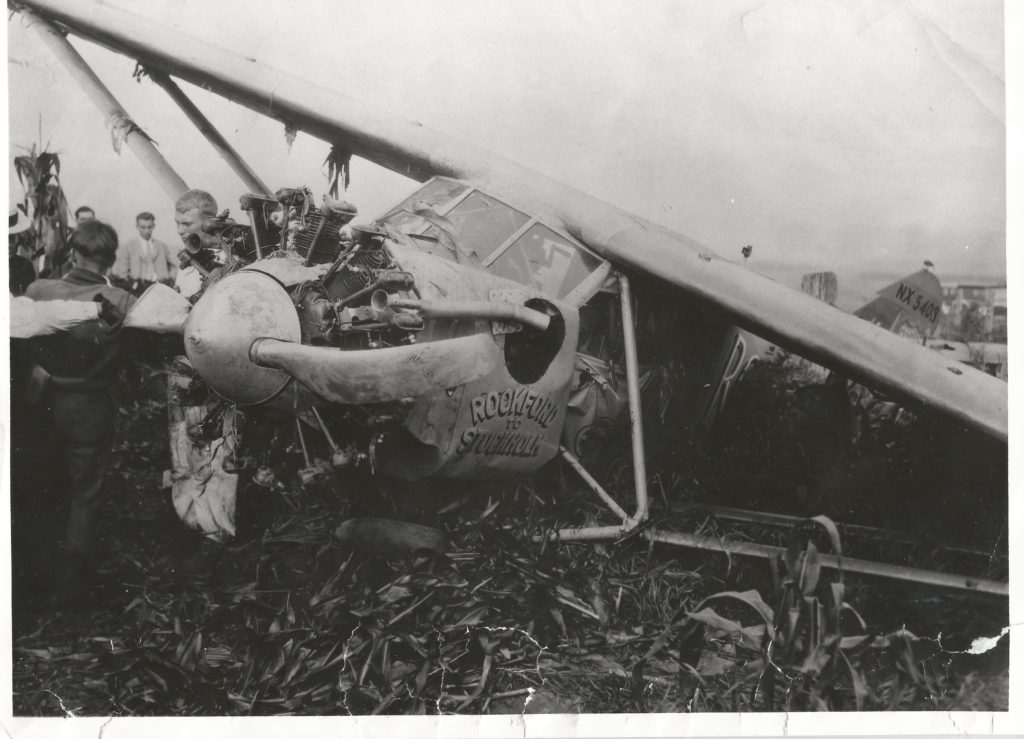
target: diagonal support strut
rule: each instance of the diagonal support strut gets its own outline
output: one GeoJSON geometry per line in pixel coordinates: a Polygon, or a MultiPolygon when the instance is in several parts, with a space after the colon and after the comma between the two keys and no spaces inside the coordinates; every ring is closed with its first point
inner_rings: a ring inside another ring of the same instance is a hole
{"type": "Polygon", "coordinates": [[[170,197],[176,200],[189,189],[187,184],[170,165],[147,135],[133,123],[127,112],[58,28],[28,8],[20,7],[19,11],[28,19],[31,27],[35,29],[41,40],[64,65],[76,82],[99,109],[107,121],[119,121],[113,125],[122,125],[124,130],[124,141],[170,197]]]}
{"type": "Polygon", "coordinates": [[[160,70],[145,69],[150,78],[166,92],[213,147],[250,191],[268,195],[273,193],[255,172],[170,76],[160,70]]]}

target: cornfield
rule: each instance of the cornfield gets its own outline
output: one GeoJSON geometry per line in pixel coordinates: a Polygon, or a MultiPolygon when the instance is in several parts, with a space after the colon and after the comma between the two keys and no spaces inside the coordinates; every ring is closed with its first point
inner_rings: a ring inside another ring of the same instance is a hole
{"type": "MultiPolygon", "coordinates": [[[[844,545],[829,518],[819,518],[791,535],[787,555],[771,564],[652,546],[640,538],[593,546],[545,543],[543,535],[560,526],[607,522],[598,503],[557,466],[519,484],[465,486],[410,500],[382,493],[366,480],[350,480],[308,489],[246,487],[240,491],[239,538],[196,563],[200,543],[182,531],[159,484],[166,457],[165,407],[135,386],[122,413],[117,478],[106,501],[101,566],[105,585],[95,609],[53,614],[28,586],[14,582],[14,713],[22,715],[331,715],[562,712],[1005,709],[1007,701],[1006,643],[982,658],[955,654],[978,635],[993,635],[1006,622],[1005,606],[875,582],[848,582],[821,569],[818,554],[844,545]],[[443,554],[422,551],[392,558],[347,550],[332,535],[344,519],[364,515],[407,518],[443,528],[452,546],[443,554]]],[[[706,449],[688,450],[689,471],[718,471],[695,479],[679,469],[653,469],[654,496],[700,502],[720,479],[733,486],[742,474],[772,487],[759,444],[782,443],[750,420],[743,433],[747,463],[725,462],[706,449]]],[[[664,506],[654,509],[659,525],[728,538],[750,536],[709,515],[673,512],[664,506]]],[[[624,504],[630,494],[628,460],[611,465],[609,488],[624,504]]]]}

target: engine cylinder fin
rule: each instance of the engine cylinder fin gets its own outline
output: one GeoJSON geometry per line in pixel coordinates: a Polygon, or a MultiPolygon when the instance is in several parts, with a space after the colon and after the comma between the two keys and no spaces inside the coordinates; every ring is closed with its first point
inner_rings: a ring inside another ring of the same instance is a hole
{"type": "Polygon", "coordinates": [[[383,269],[388,261],[388,255],[380,249],[358,251],[347,266],[332,275],[325,285],[325,289],[329,297],[335,301],[343,299],[367,287],[374,279],[373,271],[383,269]]]}

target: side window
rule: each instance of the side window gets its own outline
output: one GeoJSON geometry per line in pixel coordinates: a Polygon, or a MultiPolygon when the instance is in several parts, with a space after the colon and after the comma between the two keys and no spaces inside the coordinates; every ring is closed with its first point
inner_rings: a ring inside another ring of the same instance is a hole
{"type": "Polygon", "coordinates": [[[580,324],[578,352],[606,361],[613,359],[617,361],[622,357],[622,335],[621,312],[618,294],[602,291],[595,295],[579,309],[580,324]]]}
{"type": "Polygon", "coordinates": [[[549,228],[539,223],[535,223],[489,265],[492,272],[533,288],[546,294],[561,298],[582,282],[587,275],[599,266],[600,260],[571,243],[549,228]]]}
{"type": "Polygon", "coordinates": [[[476,257],[481,260],[485,259],[529,221],[529,216],[503,203],[476,190],[458,204],[446,216],[454,226],[461,245],[468,251],[475,252],[476,257]]]}
{"type": "Polygon", "coordinates": [[[384,222],[401,231],[408,233],[418,233],[428,225],[426,221],[412,212],[414,204],[422,201],[435,211],[443,210],[446,205],[469,189],[468,185],[455,181],[437,177],[426,184],[389,211],[378,220],[384,222]]]}

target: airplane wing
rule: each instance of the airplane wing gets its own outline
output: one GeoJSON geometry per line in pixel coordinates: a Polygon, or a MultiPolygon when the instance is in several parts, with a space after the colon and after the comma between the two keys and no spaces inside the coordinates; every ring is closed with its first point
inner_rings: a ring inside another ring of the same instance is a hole
{"type": "Polygon", "coordinates": [[[331,143],[342,144],[356,155],[419,181],[438,175],[464,179],[553,221],[622,270],[640,272],[668,282],[728,312],[739,325],[794,352],[909,403],[930,407],[1005,442],[1007,438],[1007,384],[954,361],[714,255],[696,242],[497,155],[444,136],[421,125],[374,113],[366,106],[334,90],[327,89],[99,0],[23,0],[18,4],[32,9],[71,32],[134,58],[144,65],[190,82],[331,143]]]}

